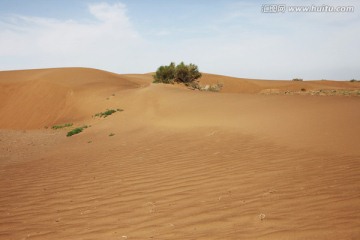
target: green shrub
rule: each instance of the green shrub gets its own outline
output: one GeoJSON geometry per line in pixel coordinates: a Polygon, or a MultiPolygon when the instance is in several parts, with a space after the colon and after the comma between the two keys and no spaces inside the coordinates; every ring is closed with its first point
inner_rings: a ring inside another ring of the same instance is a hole
{"type": "Polygon", "coordinates": [[[160,66],[153,77],[154,79],[154,83],[159,83],[172,84],[176,82],[179,83],[185,83],[185,84],[193,82],[199,78],[201,77],[201,73],[199,72],[198,68],[195,64],[191,64],[187,65],[182,62],[176,66],[174,62],[173,62],[168,66],[160,66]]]}
{"type": "MultiPolygon", "coordinates": [[[[359,82],[355,79],[351,79],[350,82],[359,82]]],[[[360,83],[360,80],[359,81],[360,83]]]]}
{"type": "Polygon", "coordinates": [[[112,113],[123,111],[123,109],[119,109],[119,108],[115,110],[113,109],[108,109],[104,112],[97,113],[93,116],[98,117],[102,118],[101,117],[107,118],[106,117],[108,116],[114,114],[112,113]]]}
{"type": "Polygon", "coordinates": [[[303,81],[303,79],[299,78],[296,78],[292,79],[292,81],[303,81]]]}
{"type": "Polygon", "coordinates": [[[52,130],[53,128],[54,130],[63,128],[70,127],[74,124],[72,123],[65,123],[67,124],[60,125],[56,125],[52,126],[52,130]]]}
{"type": "Polygon", "coordinates": [[[201,77],[201,73],[199,71],[197,66],[193,64],[185,65],[182,61],[180,64],[176,66],[175,73],[175,81],[177,82],[188,83],[193,82],[199,78],[201,77]]]}
{"type": "Polygon", "coordinates": [[[170,84],[174,83],[175,77],[175,63],[173,62],[171,62],[169,66],[160,66],[157,70],[155,74],[154,76],[153,74],[154,82],[155,83],[165,83],[167,84],[172,83],[170,84]]]}
{"type": "Polygon", "coordinates": [[[89,128],[87,127],[89,126],[85,125],[84,126],[76,128],[72,130],[67,133],[67,137],[69,137],[73,135],[81,133],[85,128],[89,128]]]}

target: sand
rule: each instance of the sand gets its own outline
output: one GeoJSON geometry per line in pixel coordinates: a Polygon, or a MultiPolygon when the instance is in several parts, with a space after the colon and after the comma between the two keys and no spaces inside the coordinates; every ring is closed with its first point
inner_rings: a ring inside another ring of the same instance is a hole
{"type": "Polygon", "coordinates": [[[49,69],[0,72],[0,184],[0,239],[244,239],[360,239],[360,124],[360,97],[263,94],[264,90],[275,89],[288,91],[328,89],[360,89],[360,83],[328,81],[274,81],[243,79],[207,74],[200,80],[202,84],[224,83],[224,89],[219,93],[194,91],[178,85],[151,84],[151,74],[134,74],[122,75],[86,68],[49,69]],[[68,131],[81,125],[92,125],[77,136],[65,137],[68,131]],[[93,117],[95,113],[118,108],[124,109],[105,118],[93,117]],[[54,130],[50,126],[73,122],[73,127],[54,130]]]}

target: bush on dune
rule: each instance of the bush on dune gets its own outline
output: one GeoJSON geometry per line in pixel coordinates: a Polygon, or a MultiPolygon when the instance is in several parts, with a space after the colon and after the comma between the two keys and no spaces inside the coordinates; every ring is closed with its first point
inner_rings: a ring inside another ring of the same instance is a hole
{"type": "Polygon", "coordinates": [[[111,115],[116,112],[120,112],[124,110],[122,109],[107,109],[106,111],[98,113],[95,114],[94,117],[98,117],[103,118],[101,117],[105,118],[111,115]]]}
{"type": "Polygon", "coordinates": [[[160,66],[157,70],[155,74],[154,76],[153,74],[154,82],[154,83],[158,83],[173,84],[175,81],[175,63],[171,62],[169,66],[160,66]]]}
{"type": "Polygon", "coordinates": [[[200,73],[197,65],[191,63],[188,65],[183,62],[177,65],[173,61],[167,66],[160,66],[156,72],[153,76],[154,80],[153,83],[159,83],[170,84],[179,83],[183,84],[189,88],[189,89],[203,91],[218,92],[222,90],[223,84],[218,82],[217,84],[207,85],[204,86],[200,85],[198,80],[203,75],[200,73]]]}
{"type": "Polygon", "coordinates": [[[67,133],[67,137],[69,137],[80,133],[86,128],[88,128],[87,124],[86,126],[85,124],[84,126],[76,128],[72,130],[67,133]]]}
{"type": "Polygon", "coordinates": [[[184,83],[188,83],[193,82],[202,76],[198,69],[198,68],[195,64],[191,64],[187,65],[182,62],[180,64],[176,66],[175,73],[175,81],[184,83]]]}
{"type": "Polygon", "coordinates": [[[195,64],[191,64],[187,65],[183,62],[182,62],[176,66],[174,62],[173,62],[169,64],[171,65],[165,66],[160,66],[157,70],[155,74],[153,75],[154,81],[154,83],[159,83],[172,84],[176,82],[177,83],[190,83],[195,81],[202,76],[198,69],[199,68],[195,64]]]}

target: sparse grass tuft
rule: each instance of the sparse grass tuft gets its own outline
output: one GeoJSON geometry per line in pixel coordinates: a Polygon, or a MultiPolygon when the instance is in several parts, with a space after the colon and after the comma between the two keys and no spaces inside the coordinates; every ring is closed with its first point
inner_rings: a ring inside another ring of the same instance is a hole
{"type": "Polygon", "coordinates": [[[76,128],[72,130],[67,133],[67,137],[73,136],[73,135],[81,133],[84,129],[88,128],[87,124],[86,126],[85,124],[84,126],[76,128]]]}
{"type": "Polygon", "coordinates": [[[301,88],[301,91],[305,92],[307,90],[305,88],[301,88]]]}
{"type": "Polygon", "coordinates": [[[108,109],[104,112],[101,112],[94,115],[96,117],[101,117],[99,118],[103,117],[106,118],[108,116],[112,115],[113,113],[123,111],[123,109],[115,109],[117,110],[112,109],[108,109]]]}
{"type": "Polygon", "coordinates": [[[70,127],[74,124],[72,123],[65,123],[67,124],[60,125],[56,125],[52,126],[52,129],[57,130],[55,129],[60,129],[68,127],[70,127]]]}
{"type": "Polygon", "coordinates": [[[206,90],[209,91],[213,92],[217,92],[221,91],[221,90],[223,86],[223,85],[222,83],[218,83],[216,84],[210,85],[208,89],[206,90]]]}
{"type": "Polygon", "coordinates": [[[110,133],[109,136],[111,137],[115,135],[114,133],[110,133]]]}
{"type": "Polygon", "coordinates": [[[190,82],[184,83],[185,86],[193,90],[201,90],[201,87],[199,83],[195,81],[194,82],[190,82]]]}
{"type": "Polygon", "coordinates": [[[214,92],[220,92],[223,86],[223,84],[222,83],[218,83],[210,85],[201,86],[198,82],[191,82],[189,83],[184,83],[186,84],[184,85],[193,90],[207,91],[214,92]]]}

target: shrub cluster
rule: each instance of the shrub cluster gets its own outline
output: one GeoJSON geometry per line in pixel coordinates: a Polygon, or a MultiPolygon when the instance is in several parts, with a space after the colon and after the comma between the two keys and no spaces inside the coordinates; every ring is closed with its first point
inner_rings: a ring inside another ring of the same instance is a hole
{"type": "Polygon", "coordinates": [[[174,62],[173,62],[169,64],[171,65],[165,66],[161,66],[158,68],[156,72],[153,76],[154,79],[154,83],[159,83],[172,84],[176,82],[179,83],[189,83],[193,82],[202,76],[198,69],[199,68],[195,64],[191,64],[187,65],[182,62],[176,66],[174,62]]]}
{"type": "Polygon", "coordinates": [[[89,126],[85,125],[84,126],[76,128],[72,130],[67,133],[67,137],[69,137],[73,135],[81,133],[85,128],[89,128],[87,127],[89,126]]]}
{"type": "Polygon", "coordinates": [[[303,81],[303,79],[299,78],[296,78],[292,79],[292,81],[303,81]]]}
{"type": "Polygon", "coordinates": [[[123,111],[123,109],[115,109],[117,110],[112,109],[108,109],[104,112],[97,113],[93,116],[98,117],[102,118],[100,117],[106,118],[108,116],[112,115],[113,113],[123,111]]]}

